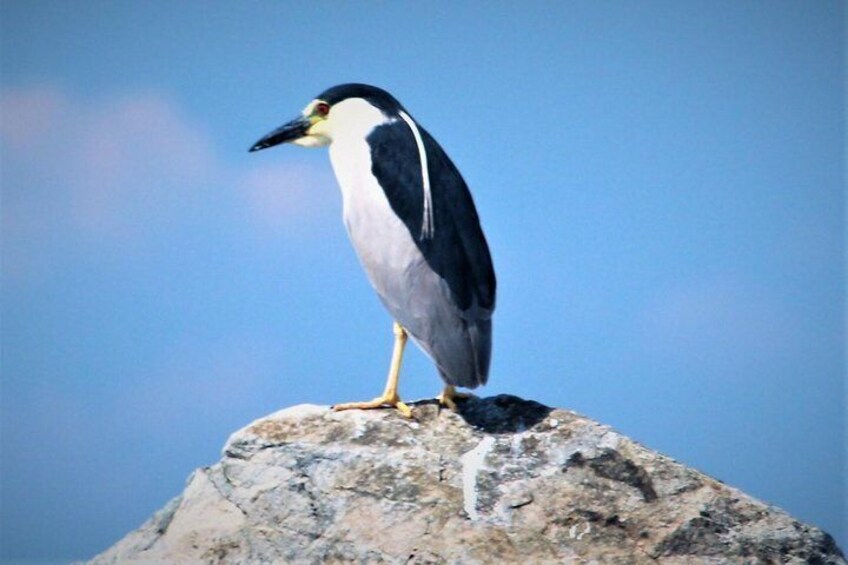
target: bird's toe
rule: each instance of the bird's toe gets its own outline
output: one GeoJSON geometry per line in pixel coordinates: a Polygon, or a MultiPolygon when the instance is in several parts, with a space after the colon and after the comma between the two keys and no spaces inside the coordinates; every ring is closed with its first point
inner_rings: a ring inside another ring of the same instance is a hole
{"type": "Polygon", "coordinates": [[[456,391],[455,387],[451,385],[446,385],[442,392],[437,396],[437,400],[441,408],[443,406],[455,412],[457,411],[456,399],[467,399],[473,395],[456,391]]]}
{"type": "Polygon", "coordinates": [[[355,409],[362,410],[374,409],[390,407],[396,409],[403,417],[411,419],[413,416],[411,408],[398,397],[390,397],[380,396],[370,401],[358,402],[352,402],[334,405],[331,409],[336,412],[355,409]]]}

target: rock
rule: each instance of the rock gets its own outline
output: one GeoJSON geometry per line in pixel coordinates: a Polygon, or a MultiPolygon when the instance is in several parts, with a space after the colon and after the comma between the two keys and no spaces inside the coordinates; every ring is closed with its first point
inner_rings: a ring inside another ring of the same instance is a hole
{"type": "Polygon", "coordinates": [[[305,405],[283,410],[257,421],[230,436],[220,462],[193,473],[184,492],[144,524],[90,563],[441,563],[813,563],[847,563],[830,536],[709,477],[642,446],[605,426],[571,412],[504,395],[461,402],[458,415],[425,401],[414,405],[416,420],[405,420],[393,410],[331,412],[328,408],[305,405]]]}

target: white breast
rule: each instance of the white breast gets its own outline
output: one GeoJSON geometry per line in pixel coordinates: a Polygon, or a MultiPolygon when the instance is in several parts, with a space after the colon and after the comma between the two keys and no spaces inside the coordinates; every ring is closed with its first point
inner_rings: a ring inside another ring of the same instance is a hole
{"type": "Polygon", "coordinates": [[[409,310],[416,280],[424,264],[424,259],[414,242],[406,226],[394,213],[383,190],[371,173],[371,156],[369,147],[363,138],[334,139],[329,151],[332,165],[341,189],[343,201],[343,219],[353,246],[371,283],[393,315],[398,319],[403,313],[412,314],[409,310]]]}

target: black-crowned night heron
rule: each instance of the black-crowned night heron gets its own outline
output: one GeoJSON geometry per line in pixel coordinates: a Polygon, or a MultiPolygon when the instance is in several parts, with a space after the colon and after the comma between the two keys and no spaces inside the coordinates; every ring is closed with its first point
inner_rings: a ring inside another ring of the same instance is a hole
{"type": "Polygon", "coordinates": [[[440,403],[454,409],[455,387],[474,388],[487,382],[492,346],[492,314],[495,306],[496,282],[490,254],[471,195],[460,173],[434,138],[413,119],[393,96],[381,89],[363,84],[343,84],[326,90],[306,106],[301,115],[260,139],[249,151],[256,151],[287,142],[307,147],[329,146],[330,159],[343,197],[343,218],[351,241],[366,272],[381,301],[394,318],[394,349],[385,392],[371,401],[334,405],[335,410],[375,408],[388,405],[410,418],[411,410],[398,395],[398,378],[407,335],[433,360],[446,386],[438,398],[440,403]]]}

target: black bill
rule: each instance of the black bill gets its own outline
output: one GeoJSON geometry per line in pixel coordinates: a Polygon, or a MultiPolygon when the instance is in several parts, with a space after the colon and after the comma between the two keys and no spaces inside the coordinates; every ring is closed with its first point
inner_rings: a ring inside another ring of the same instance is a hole
{"type": "Polygon", "coordinates": [[[293,141],[306,135],[306,133],[311,124],[308,118],[301,116],[287,123],[275,130],[267,134],[254,144],[249,150],[251,152],[260,150],[274,146],[283,143],[293,141]]]}

